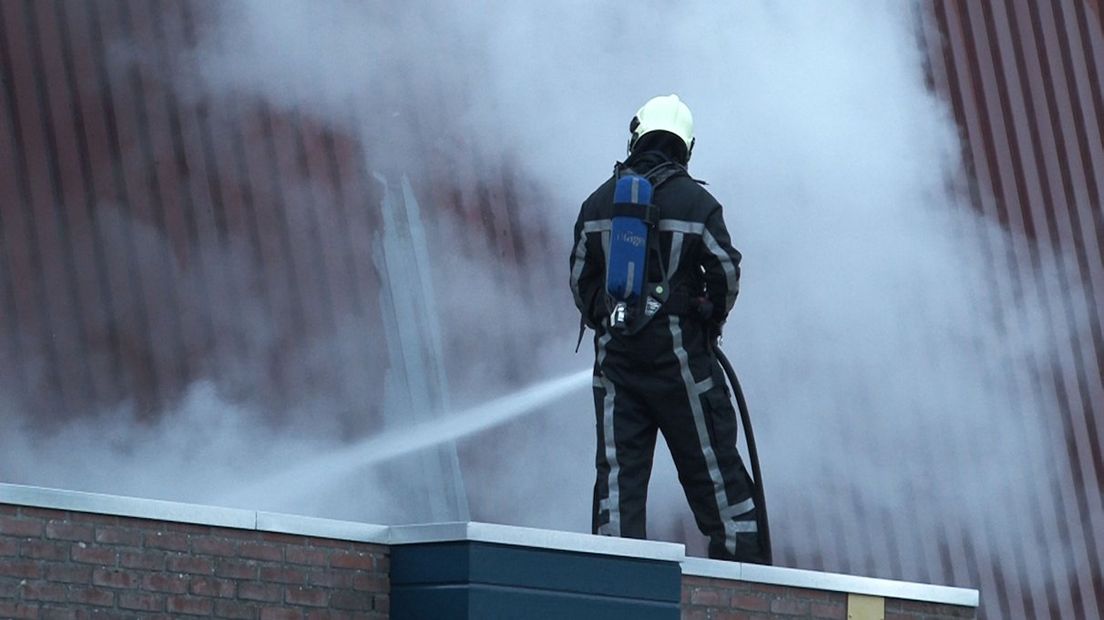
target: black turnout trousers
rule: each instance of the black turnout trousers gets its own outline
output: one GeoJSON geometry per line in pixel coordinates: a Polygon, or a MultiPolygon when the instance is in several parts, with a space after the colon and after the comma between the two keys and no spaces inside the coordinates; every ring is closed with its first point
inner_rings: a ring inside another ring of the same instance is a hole
{"type": "Polygon", "coordinates": [[[596,359],[593,388],[597,422],[596,478],[592,514],[592,531],[597,534],[637,538],[646,538],[646,499],[657,433],[661,431],[670,449],[680,480],[700,531],[708,537],[710,558],[744,561],[761,561],[751,481],[737,449],[738,423],[722,369],[709,347],[704,325],[693,318],[661,314],[649,327],[648,347],[634,343],[631,351],[623,351],[611,334],[601,334],[595,339],[596,359]]]}

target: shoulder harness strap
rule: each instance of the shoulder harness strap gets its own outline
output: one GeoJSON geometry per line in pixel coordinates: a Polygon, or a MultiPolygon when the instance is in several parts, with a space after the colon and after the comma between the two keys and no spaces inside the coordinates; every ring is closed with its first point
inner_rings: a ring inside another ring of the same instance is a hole
{"type": "MultiPolygon", "coordinates": [[[[685,167],[670,161],[663,162],[642,173],[640,173],[619,161],[614,164],[613,177],[618,180],[623,174],[635,174],[645,177],[652,184],[653,192],[670,179],[683,175],[704,186],[706,182],[691,178],[685,167]]],[[[651,289],[645,294],[645,303],[650,298],[661,305],[666,302],[670,294],[666,271],[661,261],[660,269],[664,272],[661,282],[647,287],[651,289]]],[[[637,332],[645,326],[655,314],[654,310],[650,313],[645,313],[627,333],[632,334],[637,332]]],[[[658,206],[652,205],[648,212],[647,219],[652,226],[659,220],[658,206]]],[[[586,328],[584,319],[581,315],[580,320],[580,327],[575,351],[578,352],[586,328]]],[[[650,235],[649,252],[659,253],[658,238],[654,235],[650,235]]]]}

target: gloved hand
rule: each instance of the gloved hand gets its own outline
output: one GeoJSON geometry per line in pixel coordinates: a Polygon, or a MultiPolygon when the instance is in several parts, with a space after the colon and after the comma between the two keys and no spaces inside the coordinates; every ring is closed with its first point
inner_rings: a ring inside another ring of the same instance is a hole
{"type": "Polygon", "coordinates": [[[722,324],[714,318],[715,305],[705,296],[700,296],[691,300],[691,308],[705,326],[706,335],[708,342],[712,345],[717,343],[721,336],[722,324]]]}
{"type": "Polygon", "coordinates": [[[711,322],[713,317],[714,307],[713,303],[706,297],[702,296],[695,299],[692,303],[692,305],[700,319],[705,322],[711,322]]]}

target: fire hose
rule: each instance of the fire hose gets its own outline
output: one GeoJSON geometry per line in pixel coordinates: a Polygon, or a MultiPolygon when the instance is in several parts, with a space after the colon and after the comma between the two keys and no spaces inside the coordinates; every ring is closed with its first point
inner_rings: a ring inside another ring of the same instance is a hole
{"type": "Polygon", "coordinates": [[[735,372],[731,364],[719,347],[713,347],[717,359],[720,363],[735,397],[741,420],[741,425],[744,431],[753,481],[752,495],[757,510],[756,514],[757,526],[765,559],[768,565],[773,564],[768,517],[759,459],[746,400],[735,372]]]}

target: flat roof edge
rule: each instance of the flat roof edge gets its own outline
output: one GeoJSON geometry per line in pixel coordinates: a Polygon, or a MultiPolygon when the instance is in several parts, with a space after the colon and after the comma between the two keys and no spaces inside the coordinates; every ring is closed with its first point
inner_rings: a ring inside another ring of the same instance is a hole
{"type": "Polygon", "coordinates": [[[382,525],[268,512],[256,512],[256,529],[262,531],[366,543],[380,544],[389,545],[389,526],[382,525]]]}
{"type": "Polygon", "coordinates": [[[453,522],[445,523],[392,526],[390,539],[392,545],[421,544],[466,541],[539,548],[560,551],[628,557],[649,560],[680,562],[685,558],[685,546],[678,543],[619,538],[572,532],[477,522],[453,522]]]}
{"type": "Polygon", "coordinates": [[[242,509],[227,508],[150,499],[39,487],[4,483],[0,483],[0,503],[4,503],[77,512],[95,513],[108,515],[242,529],[256,529],[256,512],[242,509]]]}
{"type": "Polygon", "coordinates": [[[978,607],[980,598],[979,591],[974,589],[935,585],[789,568],[713,560],[702,558],[686,558],[682,563],[682,570],[685,575],[812,589],[823,590],[969,607],[978,607]]]}
{"type": "Polygon", "coordinates": [[[42,508],[199,525],[268,532],[379,544],[388,544],[388,526],[329,519],[150,499],[4,483],[0,483],[0,503],[42,508]]]}
{"type": "Polygon", "coordinates": [[[0,483],[0,503],[60,510],[297,535],[387,545],[466,541],[533,547],[553,550],[677,562],[685,575],[871,595],[977,608],[979,602],[978,590],[830,573],[686,557],[684,545],[675,543],[607,537],[580,533],[476,522],[460,522],[389,526],[276,513],[4,483],[0,483]]]}

